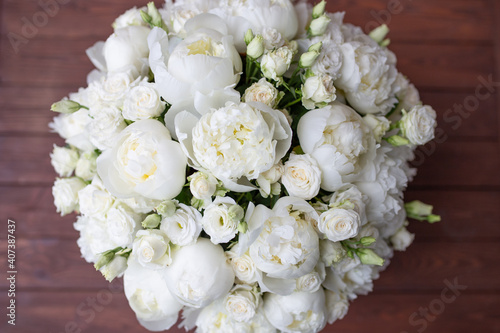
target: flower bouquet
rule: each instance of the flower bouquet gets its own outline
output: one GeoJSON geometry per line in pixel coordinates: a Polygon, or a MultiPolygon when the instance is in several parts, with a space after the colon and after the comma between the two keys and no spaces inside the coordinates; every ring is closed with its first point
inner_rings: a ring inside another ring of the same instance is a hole
{"type": "Polygon", "coordinates": [[[181,0],[167,3],[159,9],[151,2],[147,7],[130,9],[114,21],[114,33],[104,42],[98,42],[86,52],[96,68],[88,76],[88,86],[51,106],[58,113],[50,127],[67,141],[65,147],[53,146],[52,164],[59,175],[53,187],[54,202],[60,214],[80,213],[74,226],[80,234],[78,242],[83,258],[110,280],[123,276],[125,294],[141,325],[152,331],[168,330],[180,319],[180,326],[202,332],[316,332],[346,315],[350,301],[373,290],[373,282],[388,265],[394,250],[405,250],[415,236],[406,230],[407,217],[436,223],[440,217],[432,214],[432,207],[418,201],[404,204],[403,191],[416,172],[409,165],[415,148],[433,139],[437,116],[432,108],[421,104],[417,89],[396,69],[396,56],[388,50],[387,27],[383,25],[367,35],[358,27],[343,22],[344,13],[326,13],[324,0],[314,6],[302,1],[274,0],[181,0]]]}

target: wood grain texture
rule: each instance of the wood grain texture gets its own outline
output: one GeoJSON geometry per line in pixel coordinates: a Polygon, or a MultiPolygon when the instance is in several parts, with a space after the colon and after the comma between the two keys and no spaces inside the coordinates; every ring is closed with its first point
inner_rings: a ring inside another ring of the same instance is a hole
{"type": "MultiPolygon", "coordinates": [[[[481,87],[487,78],[500,82],[500,2],[493,0],[337,0],[328,2],[328,11],[346,10],[345,21],[366,27],[385,22],[390,28],[391,48],[398,57],[398,68],[419,88],[423,102],[434,106],[438,114],[439,129],[436,140],[419,150],[415,163],[420,169],[405,196],[406,200],[420,199],[433,204],[444,221],[433,225],[412,221],[408,229],[416,234],[415,243],[404,253],[396,253],[390,266],[375,283],[374,292],[353,302],[345,318],[326,328],[324,332],[467,333],[471,332],[500,333],[500,276],[498,255],[500,251],[500,95],[497,85],[488,91],[481,87]],[[467,287],[454,301],[439,308],[446,281],[456,280],[467,287]],[[425,319],[418,313],[430,307],[440,312],[425,319]],[[389,3],[400,3],[400,13],[396,13],[389,3]]],[[[49,110],[50,104],[83,86],[92,67],[85,54],[86,49],[97,41],[106,39],[112,31],[111,22],[129,7],[145,5],[148,1],[118,0],[70,0],[15,52],[9,39],[9,33],[22,34],[23,18],[30,20],[42,9],[38,0],[0,0],[0,218],[5,222],[9,217],[17,222],[19,276],[17,283],[18,320],[16,327],[8,326],[3,318],[0,322],[0,333],[76,332],[109,333],[146,332],[138,323],[122,292],[121,279],[110,285],[80,255],[73,226],[76,215],[60,217],[53,206],[51,188],[55,175],[50,164],[49,154],[54,143],[62,144],[62,140],[47,129],[53,115],[49,110]]],[[[6,227],[0,229],[0,271],[5,271],[6,227]]],[[[0,283],[0,308],[5,309],[7,284],[4,278],[0,283]]],[[[174,327],[170,332],[182,332],[174,327]]]]}

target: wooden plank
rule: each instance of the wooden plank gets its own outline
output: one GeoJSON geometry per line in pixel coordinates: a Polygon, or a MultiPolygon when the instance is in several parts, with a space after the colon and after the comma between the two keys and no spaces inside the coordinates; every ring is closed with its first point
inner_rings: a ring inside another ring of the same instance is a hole
{"type": "MultiPolygon", "coordinates": [[[[415,164],[419,166],[419,172],[413,184],[420,186],[428,185],[435,186],[457,186],[461,185],[468,186],[500,186],[500,176],[497,172],[500,168],[500,153],[497,142],[454,142],[448,139],[443,142],[440,135],[437,140],[427,145],[418,151],[415,164]]],[[[53,181],[55,174],[50,163],[49,154],[54,143],[63,144],[55,136],[45,137],[8,137],[0,137],[0,151],[2,151],[2,158],[0,162],[0,183],[7,184],[17,183],[24,184],[41,183],[48,184],[53,181]]]]}
{"type": "MultiPolygon", "coordinates": [[[[52,121],[55,114],[49,110],[52,103],[59,100],[71,92],[78,90],[78,86],[72,87],[18,87],[0,87],[0,109],[5,111],[0,113],[0,134],[7,135],[22,135],[26,134],[47,135],[49,130],[48,123],[52,121]],[[11,98],[14,96],[23,96],[23,98],[11,98]]],[[[497,138],[498,130],[490,124],[497,122],[498,115],[495,109],[495,96],[492,95],[480,102],[479,107],[469,112],[465,109],[462,115],[458,110],[457,105],[463,105],[465,101],[475,94],[471,88],[471,93],[422,91],[421,95],[422,101],[426,104],[432,105],[438,114],[438,124],[451,138],[466,138],[470,137],[481,138],[497,138]]],[[[82,80],[81,85],[85,84],[82,80]]]]}
{"type": "Polygon", "coordinates": [[[431,225],[425,222],[411,221],[409,229],[415,233],[418,241],[443,241],[447,242],[480,241],[498,241],[500,237],[500,229],[497,227],[500,220],[500,192],[462,191],[446,191],[434,190],[428,191],[414,190],[405,191],[405,201],[420,200],[433,205],[435,213],[441,215],[443,221],[431,225]]]}
{"type": "MultiPolygon", "coordinates": [[[[397,253],[387,271],[381,273],[381,278],[375,284],[375,291],[439,290],[444,279],[457,276],[461,282],[467,285],[470,290],[478,291],[493,290],[500,290],[500,280],[492,278],[500,275],[500,267],[490,264],[495,261],[500,249],[498,242],[471,243],[465,242],[458,243],[440,242],[419,242],[417,234],[417,241],[404,253],[397,253]]],[[[41,288],[80,289],[90,288],[94,289],[105,288],[108,284],[99,272],[95,271],[94,267],[81,259],[75,236],[74,240],[48,239],[35,239],[29,240],[18,238],[16,246],[17,268],[19,272],[17,283],[19,288],[37,289],[41,288]]],[[[1,241],[0,254],[5,255],[7,246],[5,241],[1,241]]],[[[6,262],[1,262],[0,267],[3,271],[7,271],[6,262]]],[[[0,287],[6,287],[8,281],[0,281],[0,287]]]]}
{"type": "MultiPolygon", "coordinates": [[[[492,0],[481,0],[472,2],[467,0],[442,0],[438,2],[404,0],[398,1],[399,6],[389,6],[386,0],[374,0],[370,1],[362,0],[339,0],[327,2],[327,10],[331,12],[340,11],[346,11],[346,22],[353,23],[362,27],[367,31],[382,23],[388,24],[391,29],[390,38],[395,41],[449,40],[458,41],[468,40],[477,41],[490,41],[493,35],[493,13],[489,10],[492,0]]],[[[84,2],[72,1],[57,8],[51,7],[46,10],[52,15],[45,26],[40,27],[38,33],[34,38],[54,37],[59,38],[80,38],[86,36],[92,36],[103,38],[111,33],[111,25],[115,18],[129,8],[146,4],[146,1],[120,0],[101,1],[93,0],[88,0],[84,2]],[[88,24],[89,18],[93,19],[92,24],[88,24]]],[[[33,14],[43,10],[36,0],[30,1],[9,1],[5,3],[5,14],[3,20],[4,31],[22,35],[24,22],[20,18],[25,17],[32,21],[33,14]]],[[[157,0],[157,5],[161,6],[161,2],[157,0]]]]}
{"type": "MultiPolygon", "coordinates": [[[[500,323],[498,319],[498,309],[500,305],[499,294],[477,295],[465,291],[452,302],[440,308],[440,293],[412,295],[411,294],[385,295],[373,294],[368,297],[362,296],[353,302],[346,317],[325,328],[322,333],[332,333],[336,332],[357,333],[366,331],[369,326],[369,332],[376,333],[399,332],[415,332],[425,326],[425,333],[440,333],[444,332],[465,333],[476,332],[495,333],[500,331],[500,323]],[[420,308],[433,309],[434,313],[429,310],[429,320],[424,320],[418,313],[420,308]],[[412,326],[409,318],[413,315],[414,322],[412,326]]],[[[111,332],[134,333],[147,331],[137,323],[135,315],[129,307],[126,298],[120,293],[115,294],[103,290],[100,294],[93,292],[74,292],[70,293],[44,292],[29,293],[21,292],[17,293],[18,317],[15,328],[2,321],[0,325],[0,331],[7,333],[40,333],[41,322],[45,332],[57,333],[70,332],[82,332],[105,333],[111,332]],[[95,300],[94,307],[87,304],[95,300]]],[[[186,332],[173,326],[168,332],[175,333],[186,332]]]]}

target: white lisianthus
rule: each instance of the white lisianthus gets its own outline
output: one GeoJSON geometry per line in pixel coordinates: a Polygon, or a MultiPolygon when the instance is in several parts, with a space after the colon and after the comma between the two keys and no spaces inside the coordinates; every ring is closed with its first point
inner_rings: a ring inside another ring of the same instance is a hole
{"type": "Polygon", "coordinates": [[[122,277],[127,267],[127,258],[126,258],[122,256],[115,256],[111,262],[102,267],[100,271],[108,282],[112,282],[116,277],[122,277]]]}
{"type": "Polygon", "coordinates": [[[87,126],[91,143],[99,149],[102,150],[106,150],[112,147],[116,139],[122,130],[124,130],[127,126],[123,118],[120,110],[115,106],[103,106],[102,108],[90,110],[91,121],[87,126]]]}
{"type": "Polygon", "coordinates": [[[384,116],[375,116],[372,114],[368,114],[363,117],[363,120],[365,123],[372,131],[376,141],[380,143],[383,137],[390,127],[390,121],[384,116]]]}
{"type": "Polygon", "coordinates": [[[289,158],[289,159],[284,165],[284,172],[281,181],[287,190],[290,196],[298,197],[305,200],[309,200],[315,197],[319,193],[321,182],[321,172],[315,160],[309,154],[303,154],[299,155],[292,153],[289,158]]]}
{"type": "Polygon", "coordinates": [[[423,145],[430,141],[434,138],[434,131],[437,125],[436,118],[436,113],[431,106],[426,105],[424,106],[415,106],[408,112],[403,111],[403,116],[400,121],[400,127],[404,136],[413,144],[418,145],[423,145]]]}
{"type": "Polygon", "coordinates": [[[379,45],[370,40],[371,44],[360,36],[359,40],[347,42],[340,46],[343,56],[343,60],[339,78],[335,81],[335,85],[345,91],[347,99],[352,107],[362,114],[373,113],[378,113],[387,114],[397,102],[394,91],[395,87],[394,83],[397,75],[395,56],[386,49],[381,48],[379,45]]]}
{"type": "Polygon", "coordinates": [[[95,149],[94,145],[90,141],[87,126],[92,120],[89,115],[89,111],[85,109],[80,109],[80,110],[70,114],[61,114],[53,119],[53,122],[48,125],[55,132],[65,139],[67,144],[69,144],[83,151],[90,151],[95,149]]]}
{"type": "Polygon", "coordinates": [[[317,162],[322,172],[322,179],[321,188],[328,191],[334,191],[342,187],[342,185],[356,179],[357,175],[372,158],[375,153],[375,141],[368,127],[363,123],[362,119],[354,110],[343,104],[335,102],[324,108],[312,110],[303,115],[298,123],[297,133],[301,147],[305,153],[310,154],[317,162]]]}
{"type": "Polygon", "coordinates": [[[141,222],[144,215],[138,214],[125,205],[119,203],[110,208],[107,212],[106,217],[106,224],[110,240],[114,242],[116,245],[124,248],[132,246],[136,233],[141,227],[141,222]]]}
{"type": "Polygon", "coordinates": [[[113,29],[119,29],[124,28],[128,26],[137,26],[141,25],[143,26],[147,26],[147,23],[145,23],[141,16],[141,10],[145,10],[146,12],[147,8],[146,7],[142,7],[138,9],[137,7],[134,7],[128,10],[117,18],[116,19],[112,25],[113,29]]]}
{"type": "Polygon", "coordinates": [[[172,255],[172,264],[163,270],[163,276],[170,291],[180,303],[189,307],[200,308],[204,307],[227,294],[233,285],[234,281],[234,273],[230,265],[227,263],[224,251],[220,245],[214,245],[207,239],[203,238],[199,238],[195,244],[185,246],[175,250],[172,255]]]}
{"type": "Polygon", "coordinates": [[[207,173],[201,172],[196,172],[189,177],[190,183],[190,189],[191,193],[195,198],[204,202],[204,205],[208,206],[212,201],[212,197],[217,189],[218,181],[213,175],[207,173]]]}
{"type": "Polygon", "coordinates": [[[336,242],[351,238],[356,236],[359,230],[361,224],[359,214],[352,209],[333,208],[321,214],[318,225],[318,229],[331,241],[336,242]]]}
{"type": "Polygon", "coordinates": [[[168,237],[162,231],[154,229],[149,229],[147,230],[141,230],[136,233],[136,237],[132,246],[132,253],[136,258],[138,263],[142,266],[148,269],[157,270],[164,268],[172,263],[171,250],[168,237]]]}
{"type": "Polygon", "coordinates": [[[320,242],[320,258],[326,267],[332,266],[334,264],[339,262],[347,256],[347,252],[344,248],[340,242],[333,242],[327,239],[321,239],[320,242]]]}
{"type": "Polygon", "coordinates": [[[319,106],[323,106],[335,100],[336,96],[335,94],[336,90],[334,86],[332,77],[326,74],[318,74],[307,78],[301,89],[302,93],[302,103],[305,108],[309,110],[313,109],[319,106]]]}
{"type": "Polygon", "coordinates": [[[281,197],[271,211],[266,214],[253,214],[248,222],[250,235],[258,232],[258,236],[250,246],[249,252],[257,268],[264,272],[271,278],[294,279],[311,272],[314,268],[319,258],[319,239],[313,227],[307,220],[311,219],[318,220],[317,212],[307,202],[302,199],[291,197],[281,197]]]}
{"type": "Polygon", "coordinates": [[[120,134],[112,148],[103,152],[97,160],[97,167],[98,173],[106,187],[113,195],[123,198],[141,196],[152,199],[165,200],[173,198],[179,194],[185,182],[185,176],[186,158],[179,144],[171,140],[170,134],[167,128],[157,120],[148,119],[138,121],[129,126],[120,134]]]}
{"type": "Polygon", "coordinates": [[[229,250],[225,252],[226,255],[229,260],[234,272],[237,279],[244,283],[251,284],[257,281],[257,272],[255,264],[248,251],[238,256],[239,248],[239,242],[234,247],[229,250]]]}
{"type": "MultiPolygon", "coordinates": [[[[180,103],[194,104],[195,97],[198,101],[200,98],[215,99],[215,105],[218,97],[214,92],[236,84],[239,80],[239,74],[242,70],[242,61],[234,46],[232,37],[228,33],[227,25],[218,17],[211,14],[201,14],[185,22],[186,38],[177,44],[168,55],[168,49],[162,48],[158,51],[163,54],[163,62],[158,62],[152,67],[158,91],[167,102],[173,105],[180,103]]],[[[161,37],[159,41],[151,40],[150,43],[153,47],[158,41],[161,45],[161,37]]],[[[156,58],[161,58],[160,54],[156,58]]]]}
{"type": "Polygon", "coordinates": [[[206,208],[201,222],[204,230],[209,236],[213,244],[227,243],[236,236],[238,225],[244,216],[243,208],[236,203],[235,200],[229,197],[216,197],[213,203],[206,208]]]}
{"type": "Polygon", "coordinates": [[[133,69],[140,73],[144,72],[144,68],[147,67],[147,59],[149,52],[147,41],[147,37],[150,31],[150,27],[140,26],[127,26],[127,27],[115,29],[114,33],[108,38],[102,47],[103,54],[107,72],[122,72],[133,69]]]}
{"type": "Polygon", "coordinates": [[[285,296],[269,293],[265,294],[264,299],[264,311],[267,318],[272,325],[283,332],[288,332],[313,333],[318,332],[325,327],[326,323],[325,295],[323,289],[321,288],[314,293],[302,292],[296,292],[291,295],[285,296]]]}
{"type": "MultiPolygon", "coordinates": [[[[290,146],[292,136],[291,129],[284,115],[261,103],[250,102],[252,103],[229,104],[225,107],[210,112],[205,115],[195,124],[191,123],[194,127],[188,126],[191,120],[185,117],[193,117],[185,112],[177,115],[176,120],[177,135],[181,144],[193,161],[195,168],[202,168],[211,172],[214,176],[223,181],[226,188],[239,191],[236,183],[240,178],[257,179],[259,174],[268,170],[285,155],[290,146]]],[[[255,189],[247,185],[246,191],[255,189]]]]}
{"type": "Polygon", "coordinates": [[[400,251],[404,251],[410,246],[413,241],[415,237],[415,234],[410,233],[405,227],[401,227],[390,239],[390,240],[395,250],[400,251]]]}
{"type": "Polygon", "coordinates": [[[410,82],[402,73],[398,73],[395,83],[395,87],[396,95],[399,101],[399,103],[394,114],[398,114],[403,109],[407,110],[411,110],[414,106],[422,104],[419,93],[415,86],[412,84],[410,82]]]}
{"type": "Polygon", "coordinates": [[[293,51],[289,48],[284,46],[277,49],[267,53],[262,57],[261,63],[261,67],[263,75],[267,78],[275,81],[282,82],[282,77],[290,67],[292,61],[293,55],[293,51]]]}
{"type": "Polygon", "coordinates": [[[170,329],[177,321],[179,311],[182,309],[182,305],[172,296],[168,289],[166,284],[161,275],[160,271],[149,269],[140,265],[132,254],[128,260],[128,266],[124,274],[124,291],[130,306],[135,313],[142,326],[151,331],[161,331],[170,329]]]}
{"type": "Polygon", "coordinates": [[[92,180],[97,173],[97,168],[96,161],[98,154],[94,151],[88,151],[90,152],[85,152],[81,154],[77,162],[75,170],[75,175],[83,179],[84,180],[88,181],[92,180]]]}
{"type": "Polygon", "coordinates": [[[258,178],[257,177],[257,182],[259,186],[259,191],[263,197],[267,197],[272,194],[273,195],[278,195],[281,191],[281,187],[278,182],[281,178],[284,172],[284,166],[280,160],[279,162],[272,167],[268,170],[260,174],[258,178]]]}
{"type": "Polygon", "coordinates": [[[92,181],[92,183],[84,188],[78,192],[79,205],[81,214],[86,216],[99,217],[103,218],[107,213],[114,203],[115,199],[105,188],[100,179],[96,176],[92,181]]]}
{"type": "Polygon", "coordinates": [[[283,96],[275,87],[264,78],[261,78],[258,82],[254,83],[246,89],[242,99],[243,102],[260,102],[267,105],[272,108],[276,107],[283,96]]]}
{"type": "Polygon", "coordinates": [[[106,219],[86,216],[78,216],[77,220],[74,224],[74,228],[81,234],[77,242],[81,252],[82,257],[89,263],[97,262],[103,252],[116,248],[117,246],[111,241],[107,231],[106,223],[106,219]]]}
{"type": "Polygon", "coordinates": [[[342,294],[334,292],[329,290],[325,290],[326,303],[327,317],[328,324],[332,324],[336,321],[344,318],[348,311],[349,306],[349,302],[346,297],[342,294]]]}
{"type": "Polygon", "coordinates": [[[200,212],[194,208],[183,204],[179,204],[179,207],[172,216],[167,216],[163,217],[160,228],[168,237],[172,243],[181,246],[192,244],[198,239],[202,229],[201,222],[202,216],[200,212]]]}
{"type": "Polygon", "coordinates": [[[73,172],[78,162],[79,156],[78,151],[74,149],[63,147],[59,147],[54,145],[53,151],[50,155],[51,159],[51,163],[58,175],[62,177],[69,177],[73,172]]]}
{"type": "Polygon", "coordinates": [[[249,323],[253,318],[256,314],[261,300],[259,295],[254,291],[252,286],[246,285],[235,285],[226,297],[224,301],[226,310],[233,319],[239,322],[245,322],[249,323]]]}
{"type": "Polygon", "coordinates": [[[86,183],[79,178],[75,177],[70,178],[57,178],[52,188],[52,192],[54,199],[54,203],[57,209],[57,212],[63,216],[79,210],[78,196],[78,192],[86,186],[86,183]]]}
{"type": "Polygon", "coordinates": [[[136,121],[160,116],[165,111],[165,102],[161,101],[160,97],[155,87],[154,83],[142,82],[137,86],[133,87],[128,93],[123,106],[123,117],[129,120],[136,121]]]}

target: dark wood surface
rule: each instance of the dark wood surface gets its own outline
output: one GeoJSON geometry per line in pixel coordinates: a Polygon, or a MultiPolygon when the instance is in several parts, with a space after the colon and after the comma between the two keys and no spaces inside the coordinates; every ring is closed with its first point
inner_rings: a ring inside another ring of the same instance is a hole
{"type": "MultiPolygon", "coordinates": [[[[500,0],[329,0],[329,11],[346,10],[346,21],[366,27],[381,20],[390,24],[391,50],[397,54],[399,67],[421,91],[423,101],[434,106],[439,115],[439,137],[418,154],[419,173],[405,196],[409,200],[418,198],[433,204],[444,221],[435,225],[413,222],[409,228],[417,234],[414,245],[405,253],[397,253],[388,269],[375,284],[375,291],[354,301],[344,319],[326,328],[324,332],[440,332],[500,332],[500,139],[499,135],[500,83],[490,90],[477,90],[483,79],[500,82],[500,0]],[[467,286],[454,301],[445,304],[440,300],[448,281],[467,286]],[[436,315],[423,316],[418,312],[430,307],[436,315]],[[464,112],[457,114],[455,107],[463,105],[464,112]]],[[[85,84],[85,76],[93,68],[83,52],[96,41],[104,39],[112,32],[110,25],[116,16],[132,6],[145,4],[147,1],[115,0],[62,0],[57,12],[15,51],[9,39],[12,33],[23,36],[23,22],[40,16],[40,2],[33,0],[0,0],[1,35],[0,52],[0,216],[0,332],[60,332],[143,332],[117,283],[109,284],[81,258],[76,242],[77,234],[72,227],[75,216],[59,217],[52,203],[51,186],[55,176],[48,156],[54,142],[61,142],[56,135],[49,133],[47,125],[53,115],[49,110],[50,104],[85,84]],[[17,319],[15,328],[6,323],[7,290],[6,235],[8,218],[17,221],[17,319]],[[97,305],[91,306],[93,298],[97,305]]]]}

